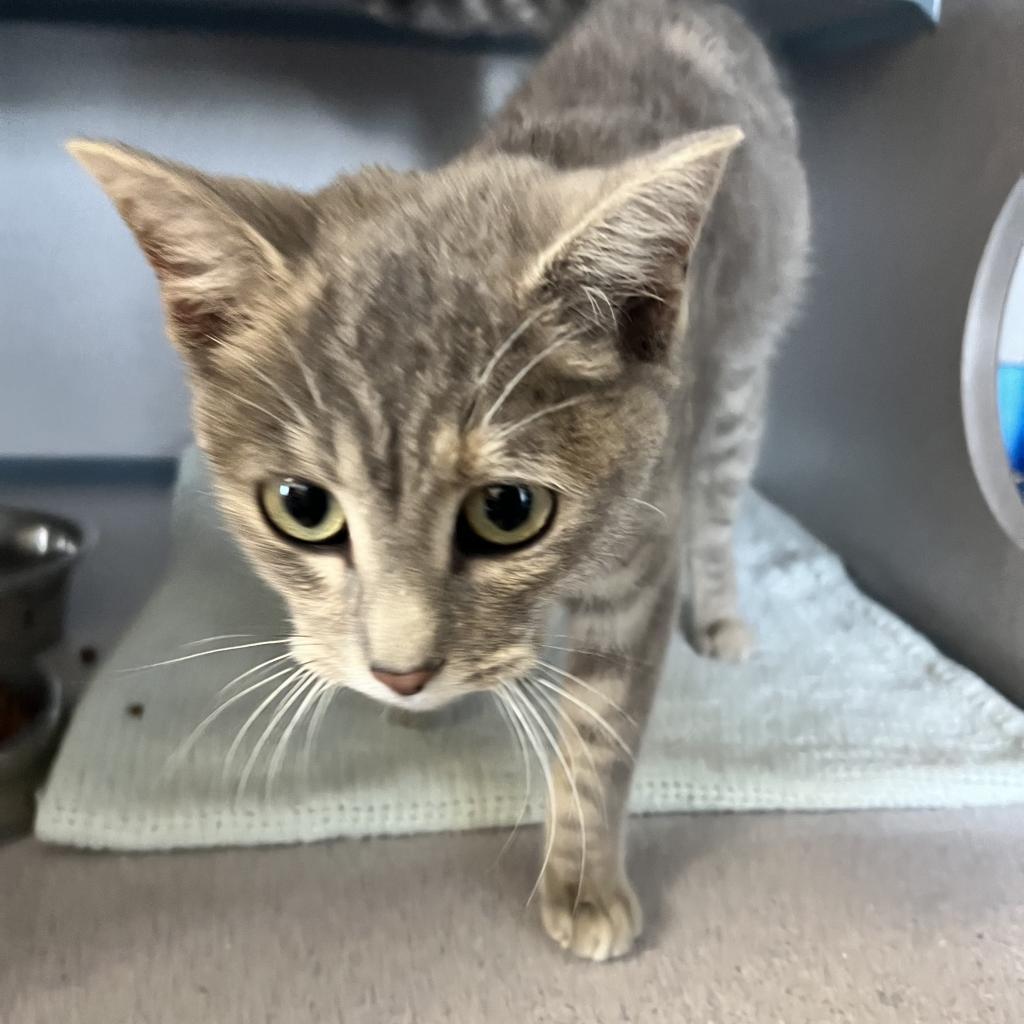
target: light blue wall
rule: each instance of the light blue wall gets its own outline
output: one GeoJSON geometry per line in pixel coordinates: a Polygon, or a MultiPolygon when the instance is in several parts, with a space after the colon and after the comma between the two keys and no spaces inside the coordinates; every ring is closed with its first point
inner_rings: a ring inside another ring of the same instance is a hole
{"type": "Polygon", "coordinates": [[[76,134],[118,138],[218,172],[248,174],[310,189],[366,162],[382,162],[401,168],[440,163],[460,146],[517,80],[524,62],[515,58],[201,33],[0,23],[0,109],[3,113],[0,177],[0,456],[150,456],[177,452],[187,433],[186,398],[176,357],[163,338],[155,284],[130,235],[98,189],[63,151],[63,141],[76,134]]]}

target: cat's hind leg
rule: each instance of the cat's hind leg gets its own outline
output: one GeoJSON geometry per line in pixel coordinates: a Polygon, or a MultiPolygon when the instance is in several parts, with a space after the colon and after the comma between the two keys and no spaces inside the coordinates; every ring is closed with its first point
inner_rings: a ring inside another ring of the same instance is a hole
{"type": "Polygon", "coordinates": [[[702,419],[697,425],[687,485],[689,514],[687,523],[688,599],[683,605],[681,628],[695,650],[702,655],[726,661],[742,661],[753,651],[754,635],[739,613],[734,544],[734,527],[742,496],[755,467],[762,431],[768,370],[765,359],[749,358],[717,366],[711,376],[709,392],[704,395],[702,419]]]}

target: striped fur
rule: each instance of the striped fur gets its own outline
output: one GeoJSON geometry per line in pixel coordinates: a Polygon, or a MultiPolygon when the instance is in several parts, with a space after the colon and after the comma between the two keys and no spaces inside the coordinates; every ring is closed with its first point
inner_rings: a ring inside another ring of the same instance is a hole
{"type": "Polygon", "coordinates": [[[626,953],[640,930],[640,912],[624,869],[624,818],[631,772],[665,650],[680,568],[689,576],[684,622],[694,646],[711,656],[743,657],[751,639],[738,614],[731,536],[738,500],[755,463],[770,354],[793,314],[803,279],[808,229],[806,192],[793,117],[765,51],[731,9],[695,0],[604,0],[560,42],[470,149],[447,167],[425,174],[369,169],[308,196],[252,182],[217,179],[118,145],[81,142],[71,148],[116,202],[160,278],[169,332],[190,367],[196,432],[215,470],[219,502],[257,570],[286,599],[294,625],[293,656],[325,686],[348,686],[407,711],[428,710],[474,690],[496,694],[522,744],[552,754],[542,773],[551,798],[540,890],[543,922],[554,939],[580,956],[601,959],[626,953]],[[453,524],[467,490],[496,479],[539,483],[557,492],[558,511],[543,540],[503,558],[468,558],[453,548],[453,524]],[[277,475],[301,476],[333,491],[348,516],[350,542],[332,553],[292,546],[267,527],[254,499],[260,480],[277,475]],[[370,675],[369,664],[413,666],[444,659],[444,668],[420,694],[399,698],[370,675]],[[545,622],[559,603],[569,610],[569,635],[545,640],[545,622]]]}

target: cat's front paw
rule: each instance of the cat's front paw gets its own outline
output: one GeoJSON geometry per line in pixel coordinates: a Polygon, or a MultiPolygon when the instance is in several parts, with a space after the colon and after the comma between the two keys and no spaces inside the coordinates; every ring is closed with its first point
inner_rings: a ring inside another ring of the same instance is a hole
{"type": "Polygon", "coordinates": [[[549,936],[561,947],[584,959],[603,961],[628,954],[642,929],[642,910],[630,883],[624,878],[604,888],[586,885],[577,900],[577,883],[552,882],[544,885],[541,906],[542,923],[549,936]]]}
{"type": "Polygon", "coordinates": [[[754,650],[755,640],[752,630],[740,618],[726,617],[704,624],[696,625],[689,631],[691,642],[695,650],[702,656],[733,663],[739,663],[748,659],[754,650]]]}

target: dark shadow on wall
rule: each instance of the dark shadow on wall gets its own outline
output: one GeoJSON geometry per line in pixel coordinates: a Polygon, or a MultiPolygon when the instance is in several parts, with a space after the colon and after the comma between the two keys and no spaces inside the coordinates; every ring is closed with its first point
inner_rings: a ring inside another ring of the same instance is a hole
{"type": "Polygon", "coordinates": [[[806,311],[779,357],[760,483],[841,553],[871,592],[1018,701],[1024,700],[1024,557],[1000,531],[978,489],[967,455],[962,424],[959,386],[962,331],[975,272],[992,224],[1024,166],[1024,8],[1018,0],[949,0],[940,31],[900,49],[796,66],[792,70],[801,116],[815,213],[815,254],[806,311]]]}

